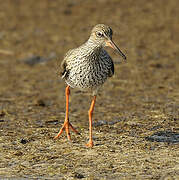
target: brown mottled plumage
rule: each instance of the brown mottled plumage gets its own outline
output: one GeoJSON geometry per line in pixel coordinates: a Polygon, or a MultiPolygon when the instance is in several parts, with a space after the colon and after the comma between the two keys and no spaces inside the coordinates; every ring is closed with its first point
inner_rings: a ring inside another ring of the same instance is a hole
{"type": "MultiPolygon", "coordinates": [[[[79,47],[68,51],[61,65],[62,70],[61,75],[67,84],[66,94],[67,100],[67,106],[68,106],[69,90],[69,87],[77,88],[83,91],[91,91],[94,97],[92,103],[89,113],[90,129],[90,138],[89,142],[86,146],[93,147],[92,136],[92,114],[98,90],[103,84],[106,80],[114,74],[114,68],[113,61],[104,48],[106,45],[114,49],[125,59],[127,58],[114,43],[112,40],[112,30],[110,27],[103,24],[97,24],[92,30],[91,35],[87,42],[86,42],[79,47]]],[[[63,126],[59,133],[55,138],[59,137],[63,130],[66,129],[68,139],[70,139],[69,130],[69,126],[76,132],[77,132],[69,122],[68,117],[68,107],[66,109],[66,118],[63,126]]]]}

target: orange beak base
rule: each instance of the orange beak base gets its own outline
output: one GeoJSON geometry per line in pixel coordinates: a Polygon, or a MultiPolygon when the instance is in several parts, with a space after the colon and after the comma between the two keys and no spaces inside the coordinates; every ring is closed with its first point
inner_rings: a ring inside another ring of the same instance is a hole
{"type": "Polygon", "coordinates": [[[112,40],[108,40],[107,42],[106,40],[106,46],[110,47],[115,50],[122,56],[125,61],[126,59],[126,57],[122,52],[112,40]]]}

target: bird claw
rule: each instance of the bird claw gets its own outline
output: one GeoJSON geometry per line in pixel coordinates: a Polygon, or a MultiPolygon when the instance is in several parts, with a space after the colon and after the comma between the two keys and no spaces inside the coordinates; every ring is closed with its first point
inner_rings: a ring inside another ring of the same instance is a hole
{"type": "Polygon", "coordinates": [[[77,134],[80,134],[71,124],[69,121],[65,121],[62,127],[59,132],[59,133],[53,138],[56,139],[61,135],[64,130],[66,131],[67,136],[68,140],[71,140],[69,129],[70,127],[72,130],[73,131],[77,134]]]}

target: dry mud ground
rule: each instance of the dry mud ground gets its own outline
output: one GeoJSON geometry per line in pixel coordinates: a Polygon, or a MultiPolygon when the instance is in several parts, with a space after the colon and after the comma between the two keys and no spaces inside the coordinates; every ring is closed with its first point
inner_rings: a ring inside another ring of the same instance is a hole
{"type": "Polygon", "coordinates": [[[37,0],[0,0],[0,126],[0,179],[106,179],[179,179],[179,146],[178,142],[179,124],[179,35],[179,0],[174,0],[110,0],[85,1],[79,0],[75,1],[71,0],[63,1],[37,0]],[[91,150],[85,147],[88,137],[88,117],[87,112],[90,105],[90,95],[72,89],[70,100],[70,122],[80,131],[81,136],[72,133],[72,143],[68,143],[65,133],[57,140],[52,140],[59,130],[64,120],[65,112],[65,99],[64,95],[65,83],[57,76],[57,66],[61,61],[66,51],[79,45],[87,39],[93,26],[99,23],[104,23],[112,26],[114,33],[114,40],[128,57],[128,63],[120,62],[121,58],[110,49],[108,50],[115,62],[115,75],[104,86],[97,99],[94,117],[94,141],[95,145],[91,150]],[[36,58],[35,65],[26,60],[33,56],[38,56],[46,62],[38,63],[36,58]],[[169,140],[170,132],[173,133],[174,138],[169,140]],[[161,132],[169,137],[163,137],[161,132]],[[151,136],[158,132],[158,136],[151,136]],[[152,141],[152,137],[157,138],[152,141]]]}

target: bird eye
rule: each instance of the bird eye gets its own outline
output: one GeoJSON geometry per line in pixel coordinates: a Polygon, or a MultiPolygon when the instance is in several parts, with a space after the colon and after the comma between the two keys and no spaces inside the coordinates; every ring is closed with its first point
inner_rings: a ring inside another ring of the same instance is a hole
{"type": "Polygon", "coordinates": [[[99,37],[103,37],[103,33],[99,32],[97,32],[97,36],[99,37]]]}

